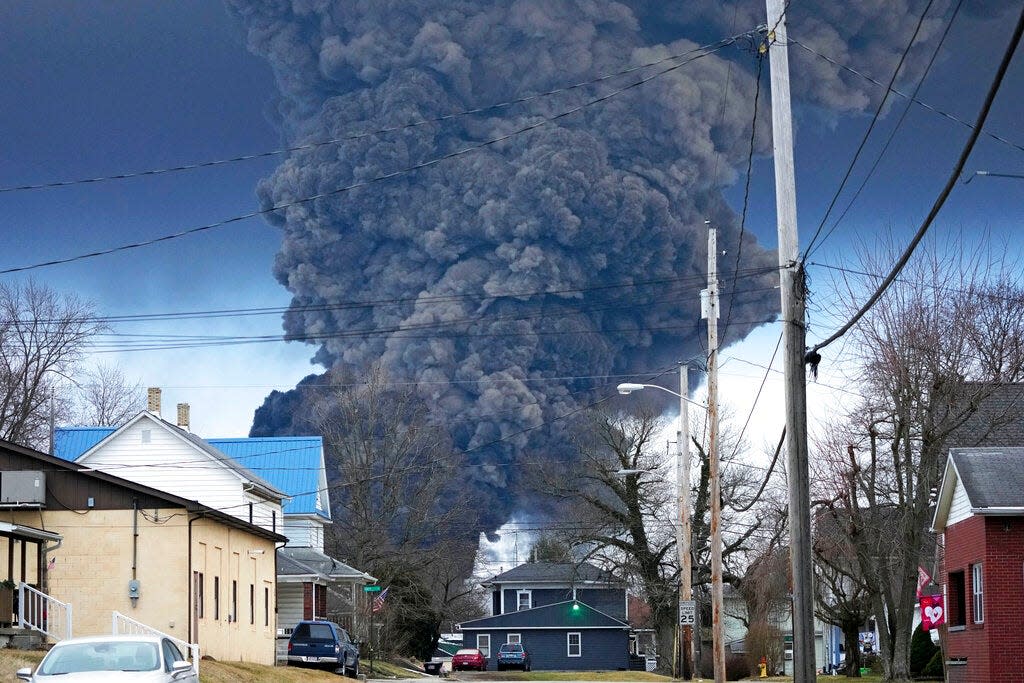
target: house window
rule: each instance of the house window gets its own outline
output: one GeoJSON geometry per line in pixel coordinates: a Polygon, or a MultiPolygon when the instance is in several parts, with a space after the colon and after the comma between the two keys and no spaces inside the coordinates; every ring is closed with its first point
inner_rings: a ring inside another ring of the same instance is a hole
{"type": "Polygon", "coordinates": [[[232,580],[232,587],[231,610],[229,617],[229,621],[233,621],[237,622],[238,615],[237,614],[237,580],[232,580]]]}
{"type": "Polygon", "coordinates": [[[569,632],[567,635],[567,657],[582,657],[581,632],[569,632]]]}
{"type": "Polygon", "coordinates": [[[517,592],[517,611],[522,611],[531,609],[532,605],[532,593],[528,590],[521,590],[517,592]]]}
{"type": "Polygon", "coordinates": [[[477,649],[479,649],[485,658],[489,658],[490,654],[490,634],[477,634],[477,649]]]}
{"type": "Polygon", "coordinates": [[[197,618],[204,618],[204,602],[205,604],[204,593],[205,589],[204,582],[204,574],[201,572],[197,572],[197,582],[196,589],[197,593],[196,597],[197,605],[197,618]]]}
{"type": "Polygon", "coordinates": [[[966,625],[966,589],[964,571],[950,571],[948,577],[948,593],[949,603],[947,607],[949,614],[949,623],[951,627],[962,627],[966,625]]]}
{"type": "Polygon", "coordinates": [[[521,634],[515,633],[509,633],[507,636],[507,643],[517,643],[515,644],[521,643],[521,634]]]}
{"type": "Polygon", "coordinates": [[[255,588],[254,584],[250,584],[249,598],[250,616],[250,624],[253,625],[255,624],[255,588]]]}
{"type": "Polygon", "coordinates": [[[215,576],[213,580],[214,602],[214,619],[217,620],[220,618],[220,585],[219,576],[215,576]]]}
{"type": "Polygon", "coordinates": [[[984,622],[983,587],[983,564],[979,563],[971,566],[972,607],[973,611],[973,622],[979,624],[984,622]]]}
{"type": "Polygon", "coordinates": [[[270,601],[269,594],[269,587],[264,587],[264,601],[265,615],[264,626],[269,626],[270,601]]]}

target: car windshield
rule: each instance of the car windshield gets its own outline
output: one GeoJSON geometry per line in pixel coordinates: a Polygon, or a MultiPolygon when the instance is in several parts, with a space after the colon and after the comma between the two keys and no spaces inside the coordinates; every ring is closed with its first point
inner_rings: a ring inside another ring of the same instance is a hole
{"type": "Polygon", "coordinates": [[[58,675],[79,672],[118,671],[152,671],[158,669],[160,665],[159,652],[156,643],[140,641],[95,642],[71,643],[55,646],[43,660],[38,673],[45,675],[58,675]]]}
{"type": "Polygon", "coordinates": [[[500,649],[500,652],[507,652],[517,653],[522,652],[523,649],[521,644],[503,644],[500,649]]]}
{"type": "Polygon", "coordinates": [[[477,655],[477,650],[473,649],[461,649],[456,652],[456,655],[477,655]]]}

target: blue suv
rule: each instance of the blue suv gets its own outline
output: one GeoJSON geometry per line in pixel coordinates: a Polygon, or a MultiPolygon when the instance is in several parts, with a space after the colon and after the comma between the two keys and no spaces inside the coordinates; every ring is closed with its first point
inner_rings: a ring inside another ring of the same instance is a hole
{"type": "Polygon", "coordinates": [[[295,626],[289,640],[287,660],[289,666],[302,666],[324,668],[334,671],[339,669],[346,675],[356,679],[359,669],[359,653],[358,644],[351,640],[347,632],[335,622],[318,621],[301,621],[295,626]]]}
{"type": "Polygon", "coordinates": [[[506,643],[501,645],[497,654],[497,668],[499,671],[509,668],[520,668],[524,671],[531,671],[531,661],[530,656],[521,643],[506,643]]]}

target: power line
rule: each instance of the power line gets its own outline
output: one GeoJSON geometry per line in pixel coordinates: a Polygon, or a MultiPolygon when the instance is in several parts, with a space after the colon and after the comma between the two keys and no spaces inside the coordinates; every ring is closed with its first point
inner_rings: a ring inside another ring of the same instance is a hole
{"type": "MultiPolygon", "coordinates": [[[[660,287],[666,284],[703,284],[703,276],[698,274],[646,280],[639,280],[581,287],[570,287],[555,289],[525,290],[511,290],[494,293],[471,292],[429,296],[416,295],[391,298],[326,302],[318,304],[293,304],[286,306],[196,310],[101,316],[94,318],[95,322],[106,324],[132,322],[179,321],[183,320],[266,315],[279,315],[287,313],[321,312],[353,309],[357,310],[403,304],[428,304],[467,301],[480,303],[508,299],[520,300],[534,297],[574,295],[621,289],[633,289],[650,286],[660,287]]],[[[753,268],[740,269],[736,275],[743,277],[765,275],[777,270],[778,266],[760,266],[753,268]]],[[[10,324],[36,325],[60,322],[58,318],[11,319],[10,324]]]]}
{"type": "Polygon", "coordinates": [[[289,201],[241,215],[145,240],[59,259],[54,259],[33,264],[0,270],[0,274],[9,274],[69,263],[153,245],[208,231],[284,209],[331,197],[398,177],[489,147],[550,124],[613,98],[657,78],[714,53],[735,42],[738,38],[728,38],[692,50],[685,54],[700,53],[678,64],[662,69],[620,88],[549,117],[542,117],[538,121],[501,135],[407,167],[304,198],[289,201]]]}
{"type": "Polygon", "coordinates": [[[856,150],[838,187],[832,197],[820,222],[804,252],[804,260],[813,247],[848,181],[873,130],[880,117],[896,79],[905,61],[919,34],[928,12],[935,0],[929,0],[919,18],[913,33],[901,55],[888,83],[886,89],[856,150]]]}
{"type": "MultiPolygon", "coordinates": [[[[974,289],[966,289],[917,281],[912,281],[898,277],[894,281],[906,284],[925,287],[933,290],[961,294],[968,294],[982,298],[1014,302],[1022,302],[1022,295],[1003,295],[992,292],[978,291],[974,289]]],[[[820,267],[830,270],[879,279],[885,278],[885,273],[877,273],[820,262],[810,261],[807,265],[820,267]]]]}
{"type": "Polygon", "coordinates": [[[752,165],[755,148],[759,100],[764,59],[764,54],[758,52],[757,59],[757,67],[755,79],[755,92],[753,102],[753,109],[743,198],[740,223],[740,227],[735,256],[732,283],[729,298],[729,304],[722,333],[723,339],[728,332],[736,291],[737,275],[741,257],[747,216],[752,175],[752,165]]]}
{"type": "MultiPolygon", "coordinates": [[[[406,130],[426,125],[441,123],[467,116],[485,113],[572,91],[679,59],[704,48],[700,47],[573,84],[500,102],[457,111],[431,118],[418,119],[402,124],[378,128],[374,130],[283,148],[253,153],[227,158],[190,163],[177,166],[122,173],[97,177],[0,187],[0,194],[22,191],[57,188],[189,171],[283,155],[406,130]]],[[[723,41],[734,41],[749,34],[738,34],[723,41]]]]}
{"type": "Polygon", "coordinates": [[[942,33],[922,74],[908,100],[900,116],[864,178],[840,215],[825,234],[817,248],[812,249],[810,244],[805,252],[805,259],[809,257],[827,241],[845,217],[877,169],[881,161],[901,127],[911,109],[911,105],[925,82],[935,62],[961,8],[964,0],[958,0],[953,12],[942,33]]]}
{"type": "MultiPolygon", "coordinates": [[[[885,89],[886,85],[874,78],[858,70],[843,64],[832,58],[815,50],[796,39],[789,37],[788,42],[828,62],[834,66],[855,75],[885,89]]],[[[923,108],[969,129],[973,129],[975,125],[919,99],[914,98],[895,88],[889,88],[889,92],[913,102],[923,108]]],[[[983,130],[981,134],[1024,153],[1024,146],[1011,141],[999,135],[983,130]]]]}
{"type": "Polygon", "coordinates": [[[954,187],[981,132],[1021,38],[1024,27],[1024,10],[1023,8],[1015,28],[984,101],[971,134],[966,142],[950,176],[924,221],[893,268],[876,290],[847,323],[827,339],[817,344],[811,349],[811,353],[815,353],[844,335],[862,318],[885,292],[905,266],[919,243],[929,228],[954,187]]]}

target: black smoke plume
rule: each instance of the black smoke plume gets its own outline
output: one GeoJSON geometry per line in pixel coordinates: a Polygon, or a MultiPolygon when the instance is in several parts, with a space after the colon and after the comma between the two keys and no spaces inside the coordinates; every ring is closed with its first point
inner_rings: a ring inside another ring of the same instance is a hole
{"type": "MultiPolygon", "coordinates": [[[[518,505],[514,462],[522,452],[564,458],[571,413],[614,391],[615,375],[643,375],[702,354],[698,295],[707,264],[705,219],[719,226],[722,311],[729,311],[726,341],[740,338],[777,311],[776,256],[747,233],[739,245],[738,218],[721,194],[745,168],[751,132],[756,52],[733,46],[556,122],[449,161],[281,211],[271,219],[284,236],[273,272],[294,296],[284,323],[289,338],[313,340],[317,364],[359,371],[379,362],[394,381],[412,381],[475,462],[495,465],[471,469],[476,485],[494,501],[489,522],[498,524],[518,505]]],[[[302,144],[396,126],[574,84],[675,54],[764,23],[762,3],[742,3],[742,12],[717,2],[676,3],[599,0],[266,0],[228,3],[247,30],[249,48],[270,61],[281,89],[275,112],[290,144],[302,144]]],[[[421,163],[550,117],[630,83],[650,69],[527,103],[294,153],[257,190],[264,207],[324,193],[421,163]]],[[[900,27],[871,24],[853,7],[843,11],[862,20],[849,25],[802,2],[800,22],[835,49],[879,60],[904,39],[900,27]],[[862,47],[856,31],[865,30],[875,44],[862,47]]],[[[820,83],[804,95],[816,104],[847,110],[866,107],[873,96],[844,76],[814,64],[820,83]]],[[[254,433],[295,431],[300,399],[277,393],[258,413],[254,433]]],[[[762,92],[756,152],[769,151],[767,92],[762,92]]],[[[762,228],[774,218],[758,216],[762,228]]]]}

